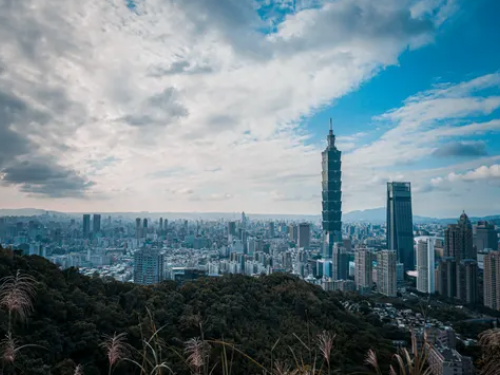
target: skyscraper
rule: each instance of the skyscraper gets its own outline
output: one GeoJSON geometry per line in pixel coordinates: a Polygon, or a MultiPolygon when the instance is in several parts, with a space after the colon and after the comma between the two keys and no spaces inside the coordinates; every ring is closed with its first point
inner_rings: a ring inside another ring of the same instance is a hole
{"type": "Polygon", "coordinates": [[[485,249],[489,249],[498,250],[498,238],[496,230],[495,225],[491,224],[486,221],[479,221],[475,228],[475,241],[476,249],[479,253],[485,249]]]}
{"type": "Polygon", "coordinates": [[[484,256],[484,305],[492,309],[496,310],[500,310],[500,251],[492,251],[484,256]]]}
{"type": "Polygon", "coordinates": [[[457,224],[449,224],[445,231],[445,242],[444,255],[447,257],[454,257],[458,264],[461,260],[468,259],[476,260],[477,256],[473,246],[473,234],[472,225],[468,217],[464,211],[459,219],[457,224]]]}
{"type": "Polygon", "coordinates": [[[140,218],[136,218],[136,236],[137,242],[141,237],[141,220],[140,218]]]}
{"type": "Polygon", "coordinates": [[[159,220],[159,232],[163,231],[163,219],[162,216],[159,220]]]}
{"type": "Polygon", "coordinates": [[[417,290],[422,293],[433,294],[435,291],[435,260],[434,239],[430,238],[424,241],[419,241],[417,245],[417,290]]]}
{"type": "Polygon", "coordinates": [[[332,127],[332,121],[330,118],[330,129],[327,138],[327,147],[322,153],[322,222],[323,230],[326,236],[326,244],[325,254],[332,254],[333,243],[342,242],[342,225],[341,221],[342,215],[341,168],[341,151],[338,150],[335,144],[335,136],[332,127]]]}
{"type": "Polygon", "coordinates": [[[134,254],[134,283],[144,285],[148,285],[158,283],[163,280],[164,266],[164,255],[157,249],[144,248],[136,251],[134,254]]]}
{"type": "Polygon", "coordinates": [[[387,246],[389,250],[395,250],[399,261],[404,264],[405,271],[414,269],[415,263],[412,213],[411,192],[411,184],[408,182],[389,182],[387,185],[387,246]]]}
{"type": "Polygon", "coordinates": [[[478,265],[476,261],[471,259],[464,259],[457,263],[457,298],[463,302],[470,304],[478,303],[478,265]]]}
{"type": "Polygon", "coordinates": [[[228,239],[230,238],[234,238],[236,235],[236,222],[232,221],[228,222],[228,239]]]}
{"type": "Polygon", "coordinates": [[[298,228],[296,224],[290,224],[289,227],[289,239],[292,243],[293,242],[297,243],[298,239],[298,228]]]}
{"type": "Polygon", "coordinates": [[[94,214],[93,217],[93,228],[92,230],[94,234],[96,234],[100,232],[101,228],[101,215],[99,214],[94,214]]]}
{"type": "Polygon", "coordinates": [[[300,223],[298,227],[298,237],[297,246],[300,248],[308,248],[310,243],[310,225],[307,223],[300,223]]]}
{"type": "Polygon", "coordinates": [[[269,222],[268,230],[269,232],[269,236],[270,238],[274,238],[275,237],[275,233],[274,222],[270,221],[272,222],[269,222]]]}
{"type": "Polygon", "coordinates": [[[83,217],[83,236],[84,238],[88,238],[90,234],[90,214],[84,214],[83,217]]]}
{"type": "Polygon", "coordinates": [[[438,265],[438,291],[441,296],[448,298],[455,298],[457,294],[457,263],[454,257],[446,257],[441,259],[440,263],[438,265]]]}
{"type": "Polygon", "coordinates": [[[344,247],[342,243],[336,242],[333,247],[332,272],[331,276],[333,280],[347,280],[349,273],[349,255],[344,247]]]}
{"type": "Polygon", "coordinates": [[[392,297],[397,296],[397,275],[396,270],[397,256],[397,252],[392,250],[383,250],[377,253],[377,289],[379,293],[388,296],[392,297]]]}
{"type": "Polygon", "coordinates": [[[372,274],[372,254],[370,250],[366,248],[361,248],[356,250],[355,255],[355,280],[357,289],[361,294],[369,292],[371,290],[373,281],[372,274]]]}

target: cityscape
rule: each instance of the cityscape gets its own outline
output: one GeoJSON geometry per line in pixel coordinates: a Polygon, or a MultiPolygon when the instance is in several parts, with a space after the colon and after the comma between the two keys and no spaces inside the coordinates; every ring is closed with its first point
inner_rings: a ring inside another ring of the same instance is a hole
{"type": "Polygon", "coordinates": [[[500,24],[500,0],[0,0],[0,375],[355,375],[500,375],[500,24]]]}
{"type": "MultiPolygon", "coordinates": [[[[44,257],[64,269],[76,267],[82,274],[150,286],[171,279],[179,285],[205,277],[218,277],[231,274],[240,274],[256,277],[278,273],[290,273],[329,292],[356,292],[362,295],[379,295],[395,298],[421,297],[434,294],[470,306],[481,304],[493,310],[500,310],[500,248],[498,231],[494,223],[483,221],[473,223],[463,211],[455,224],[413,223],[411,181],[387,182],[386,224],[356,223],[342,223],[342,181],[341,152],[336,146],[335,135],[330,121],[327,145],[322,154],[322,207],[321,220],[310,222],[287,220],[254,220],[242,211],[239,219],[199,220],[172,219],[156,214],[131,219],[117,214],[105,216],[98,214],[45,214],[35,217],[0,217],[0,238],[2,246],[18,249],[24,254],[44,257]]],[[[436,374],[442,374],[445,366],[460,366],[460,371],[453,374],[472,374],[474,367],[470,358],[460,355],[456,349],[456,338],[453,329],[436,320],[431,324],[419,314],[404,316],[388,304],[375,309],[381,318],[389,316],[422,340],[430,334],[439,344],[429,358],[436,374]]]]}

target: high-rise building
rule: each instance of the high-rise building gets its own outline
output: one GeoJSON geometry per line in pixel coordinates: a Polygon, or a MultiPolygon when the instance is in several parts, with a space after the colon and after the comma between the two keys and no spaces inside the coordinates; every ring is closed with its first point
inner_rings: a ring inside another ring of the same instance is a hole
{"type": "Polygon", "coordinates": [[[146,228],[147,230],[148,226],[148,220],[149,219],[145,218],[143,220],[143,228],[146,228]]]}
{"type": "Polygon", "coordinates": [[[142,237],[141,234],[142,234],[141,229],[141,220],[140,218],[136,218],[136,239],[138,240],[142,237]]]}
{"type": "Polygon", "coordinates": [[[477,252],[481,252],[485,249],[489,249],[498,250],[498,236],[496,230],[495,225],[491,224],[486,221],[479,221],[475,228],[475,244],[477,252]]]}
{"type": "Polygon", "coordinates": [[[289,241],[297,243],[298,241],[298,227],[297,225],[292,223],[292,224],[289,225],[289,241]]]}
{"type": "Polygon", "coordinates": [[[484,292],[484,305],[492,309],[496,310],[500,310],[500,251],[492,251],[484,256],[484,286],[483,284],[484,292]]]}
{"type": "Polygon", "coordinates": [[[331,278],[334,280],[347,280],[349,275],[349,255],[346,249],[344,248],[342,243],[336,242],[333,247],[332,269],[332,273],[331,278]]]}
{"type": "Polygon", "coordinates": [[[335,141],[335,136],[333,132],[331,118],[330,120],[330,129],[327,138],[327,147],[322,153],[322,222],[323,230],[326,236],[326,248],[325,253],[330,254],[334,243],[338,242],[342,242],[342,225],[341,221],[342,213],[341,171],[341,151],[336,148],[335,141]]]}
{"type": "Polygon", "coordinates": [[[463,212],[457,224],[449,224],[445,231],[445,240],[444,257],[454,257],[458,262],[461,260],[468,259],[477,260],[477,256],[473,246],[473,231],[471,222],[465,212],[463,212]]]}
{"type": "Polygon", "coordinates": [[[397,256],[397,252],[393,250],[382,250],[377,253],[377,291],[381,294],[392,297],[397,296],[397,275],[396,270],[397,256]]]}
{"type": "Polygon", "coordinates": [[[275,233],[274,222],[270,221],[272,222],[269,222],[268,230],[269,232],[269,236],[270,238],[274,238],[275,237],[275,233]]]}
{"type": "Polygon", "coordinates": [[[478,265],[476,261],[471,259],[465,259],[460,261],[457,265],[457,298],[463,302],[470,304],[474,304],[478,302],[478,265]]]}
{"type": "Polygon", "coordinates": [[[236,234],[236,222],[232,221],[231,221],[229,222],[228,223],[228,238],[235,238],[236,234]]]}
{"type": "Polygon", "coordinates": [[[83,236],[84,238],[88,238],[90,234],[90,214],[84,214],[83,217],[83,236]]]}
{"type": "Polygon", "coordinates": [[[99,214],[94,214],[93,217],[93,228],[92,230],[95,235],[101,231],[101,215],[99,214]]]}
{"type": "Polygon", "coordinates": [[[144,248],[136,251],[134,254],[134,283],[144,285],[149,285],[161,282],[163,280],[164,268],[164,255],[157,249],[144,248]]]}
{"type": "Polygon", "coordinates": [[[415,265],[412,211],[411,194],[411,184],[408,182],[387,182],[387,246],[389,250],[394,250],[397,252],[398,260],[404,264],[405,270],[413,270],[415,265]]]}
{"type": "Polygon", "coordinates": [[[434,239],[430,238],[424,241],[422,240],[418,242],[417,247],[417,290],[422,293],[433,294],[435,291],[435,260],[434,239]]]}
{"type": "Polygon", "coordinates": [[[355,281],[357,289],[361,294],[366,293],[370,291],[372,287],[373,282],[372,273],[372,254],[370,250],[366,248],[361,248],[356,250],[355,255],[355,281]]]}
{"type": "Polygon", "coordinates": [[[298,239],[297,244],[299,248],[308,248],[310,244],[310,225],[307,223],[300,223],[298,226],[298,239]]]}
{"type": "Polygon", "coordinates": [[[457,295],[457,263],[454,257],[445,257],[441,259],[438,265],[438,291],[441,296],[448,298],[455,298],[457,295]]]}
{"type": "Polygon", "coordinates": [[[159,220],[159,230],[160,232],[163,231],[163,220],[162,216],[159,220]]]}

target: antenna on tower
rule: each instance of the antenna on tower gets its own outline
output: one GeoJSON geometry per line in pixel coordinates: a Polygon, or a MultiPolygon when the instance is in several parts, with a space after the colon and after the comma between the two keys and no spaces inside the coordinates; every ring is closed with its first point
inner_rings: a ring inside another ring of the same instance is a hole
{"type": "Polygon", "coordinates": [[[330,131],[333,131],[332,118],[330,118],[330,131]]]}

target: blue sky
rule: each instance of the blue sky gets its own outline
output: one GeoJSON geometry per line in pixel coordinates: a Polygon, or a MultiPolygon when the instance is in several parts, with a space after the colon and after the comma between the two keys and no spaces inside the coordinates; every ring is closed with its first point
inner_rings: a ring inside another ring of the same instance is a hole
{"type": "Polygon", "coordinates": [[[442,217],[458,216],[464,208],[470,215],[500,214],[500,47],[500,26],[497,20],[500,4],[494,0],[178,0],[126,0],[119,2],[44,0],[24,0],[0,16],[0,38],[8,45],[0,63],[0,208],[32,207],[70,211],[213,211],[316,214],[321,210],[320,156],[331,116],[343,156],[343,210],[348,211],[384,206],[385,184],[391,180],[412,181],[415,214],[442,217]]]}
{"type": "MultiPolygon", "coordinates": [[[[473,78],[494,72],[500,71],[500,24],[497,19],[500,12],[500,2],[488,0],[462,2],[459,11],[443,24],[433,43],[416,50],[407,50],[400,55],[398,65],[387,67],[370,80],[362,84],[360,88],[339,99],[330,107],[316,114],[308,121],[318,138],[327,125],[330,117],[334,118],[339,133],[363,132],[377,127],[372,118],[393,108],[399,107],[406,98],[416,93],[427,90],[437,83],[444,82],[458,83],[473,78]]],[[[488,139],[490,146],[500,150],[500,141],[496,147],[494,141],[500,139],[498,134],[488,139]]],[[[492,117],[499,116],[497,111],[492,117]]]]}

